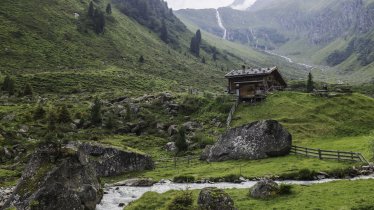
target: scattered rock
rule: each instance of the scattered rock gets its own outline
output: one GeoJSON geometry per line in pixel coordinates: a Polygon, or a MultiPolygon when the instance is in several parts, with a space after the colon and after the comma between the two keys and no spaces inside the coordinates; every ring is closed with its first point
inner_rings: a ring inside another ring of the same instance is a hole
{"type": "Polygon", "coordinates": [[[283,156],[289,154],[292,143],[292,136],[283,126],[276,121],[272,120],[266,120],[251,123],[240,127],[234,128],[223,134],[213,146],[207,146],[201,156],[201,160],[216,161],[234,160],[243,159],[247,159],[251,160],[256,159],[261,159],[269,157],[283,156]]]}
{"type": "Polygon", "coordinates": [[[250,191],[250,193],[253,198],[264,199],[270,198],[276,196],[279,192],[279,187],[277,183],[272,180],[265,179],[258,182],[250,191]]]}
{"type": "Polygon", "coordinates": [[[166,147],[164,147],[166,151],[171,152],[177,152],[178,148],[177,150],[176,143],[174,142],[169,142],[164,146],[166,147]]]}
{"type": "Polygon", "coordinates": [[[90,158],[96,170],[97,175],[101,177],[106,177],[120,175],[126,172],[140,171],[145,170],[149,170],[154,169],[154,163],[150,156],[147,155],[129,151],[125,151],[112,147],[105,146],[97,144],[90,144],[86,143],[79,146],[85,153],[93,157],[94,158],[90,158]]]}
{"type": "Polygon", "coordinates": [[[2,119],[3,122],[9,122],[13,121],[16,117],[16,115],[12,113],[12,114],[5,115],[2,119]]]}
{"type": "Polygon", "coordinates": [[[1,210],[7,200],[10,198],[14,190],[14,187],[0,187],[0,208],[1,210]]]}
{"type": "Polygon", "coordinates": [[[177,125],[170,125],[168,129],[168,135],[171,136],[172,136],[178,133],[178,129],[177,125]]]}
{"type": "Polygon", "coordinates": [[[187,131],[189,132],[194,131],[203,127],[198,123],[196,122],[190,122],[192,121],[188,122],[187,122],[182,125],[186,130],[187,131]]]}
{"type": "Polygon", "coordinates": [[[234,202],[228,194],[222,190],[221,189],[208,187],[209,188],[206,188],[202,189],[199,195],[198,200],[199,209],[202,210],[237,210],[234,206],[234,202]]]}

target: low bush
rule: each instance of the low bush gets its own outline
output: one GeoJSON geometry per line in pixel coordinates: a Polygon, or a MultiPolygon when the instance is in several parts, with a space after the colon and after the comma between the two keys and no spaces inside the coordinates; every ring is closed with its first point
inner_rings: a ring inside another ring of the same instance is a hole
{"type": "Polygon", "coordinates": [[[195,177],[187,175],[179,175],[181,176],[177,176],[173,178],[173,182],[176,183],[194,183],[195,181],[195,177]]]}
{"type": "Polygon", "coordinates": [[[175,197],[174,198],[168,206],[167,210],[191,210],[193,206],[193,202],[192,192],[187,191],[183,191],[183,192],[179,194],[175,197]]]}
{"type": "Polygon", "coordinates": [[[293,187],[292,185],[282,184],[279,186],[279,195],[287,195],[292,194],[292,187],[293,187]]]}

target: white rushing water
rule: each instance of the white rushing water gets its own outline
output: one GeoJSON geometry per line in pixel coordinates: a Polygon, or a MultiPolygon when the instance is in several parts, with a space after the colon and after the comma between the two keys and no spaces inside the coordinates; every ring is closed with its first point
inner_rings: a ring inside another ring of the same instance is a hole
{"type": "Polygon", "coordinates": [[[216,10],[216,16],[218,24],[218,25],[224,32],[222,39],[223,37],[223,39],[227,39],[227,31],[222,22],[222,20],[219,12],[217,8],[216,10]]]}
{"type": "MultiPolygon", "coordinates": [[[[292,59],[288,57],[281,55],[278,54],[271,51],[265,50],[266,53],[280,57],[286,60],[287,60],[287,62],[291,63],[295,63],[292,59]]],[[[312,66],[307,64],[301,63],[296,63],[298,65],[302,66],[306,68],[315,68],[312,66]]]]}
{"type": "MultiPolygon", "coordinates": [[[[119,204],[129,205],[127,204],[138,199],[146,192],[151,192],[164,193],[171,190],[197,190],[202,189],[206,187],[216,187],[222,189],[247,189],[253,187],[258,181],[249,181],[238,184],[232,183],[215,183],[195,184],[197,183],[189,184],[179,184],[166,181],[167,182],[158,183],[150,187],[127,187],[129,186],[110,187],[105,189],[106,194],[104,194],[103,198],[100,204],[97,205],[97,210],[120,210],[124,208],[119,206],[119,204]]],[[[298,185],[309,185],[326,183],[339,180],[335,179],[322,179],[324,180],[310,181],[278,181],[277,183],[289,184],[298,185]]],[[[357,180],[374,179],[374,175],[369,176],[363,176],[354,178],[349,180],[357,180]]]]}

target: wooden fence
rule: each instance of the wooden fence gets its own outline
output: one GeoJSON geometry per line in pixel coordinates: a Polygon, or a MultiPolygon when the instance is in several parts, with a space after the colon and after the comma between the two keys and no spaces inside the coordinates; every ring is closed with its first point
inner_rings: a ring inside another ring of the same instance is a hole
{"type": "Polygon", "coordinates": [[[231,109],[227,119],[226,126],[227,124],[227,129],[230,129],[231,128],[230,125],[235,112],[239,104],[239,97],[235,102],[231,109]]]}
{"type": "Polygon", "coordinates": [[[361,153],[353,152],[339,151],[331,150],[327,150],[315,149],[297,146],[293,145],[291,151],[291,153],[302,155],[309,157],[317,158],[322,159],[331,159],[341,161],[351,161],[358,162],[369,163],[364,157],[361,153]]]}

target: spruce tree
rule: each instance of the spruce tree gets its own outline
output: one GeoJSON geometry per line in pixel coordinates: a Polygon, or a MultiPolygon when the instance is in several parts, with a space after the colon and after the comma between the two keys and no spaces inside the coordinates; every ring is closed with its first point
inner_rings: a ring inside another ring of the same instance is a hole
{"type": "Polygon", "coordinates": [[[10,76],[7,75],[4,79],[2,86],[1,90],[2,89],[4,91],[8,91],[9,84],[11,80],[10,76]]]}
{"type": "Polygon", "coordinates": [[[27,83],[24,88],[23,95],[24,96],[33,96],[34,92],[32,87],[31,84],[27,83]]]}
{"type": "Polygon", "coordinates": [[[306,88],[308,93],[312,92],[314,88],[314,85],[312,73],[311,72],[308,74],[308,78],[306,88]]]}
{"type": "Polygon", "coordinates": [[[46,115],[46,111],[45,110],[41,104],[39,104],[35,111],[33,115],[34,120],[37,120],[44,119],[45,115],[46,115]]]}
{"type": "Polygon", "coordinates": [[[139,62],[142,63],[146,62],[145,61],[144,57],[143,56],[142,54],[139,58],[139,62]]]}
{"type": "Polygon", "coordinates": [[[10,96],[15,94],[15,82],[12,78],[9,82],[7,92],[8,90],[8,93],[10,96]]]}
{"type": "Polygon", "coordinates": [[[184,128],[180,128],[182,129],[179,129],[178,135],[176,141],[176,147],[177,147],[179,152],[184,151],[186,151],[188,149],[188,145],[186,139],[186,132],[184,128]]]}
{"type": "Polygon", "coordinates": [[[66,105],[65,105],[61,107],[59,111],[58,120],[59,123],[68,123],[72,121],[70,113],[66,105]]]}
{"type": "Polygon", "coordinates": [[[198,30],[197,31],[195,36],[196,38],[196,42],[197,40],[198,45],[200,45],[202,40],[202,37],[200,29],[198,30]]]}
{"type": "Polygon", "coordinates": [[[111,5],[112,4],[108,3],[106,9],[106,13],[108,14],[112,14],[112,10],[111,5]]]}
{"type": "Polygon", "coordinates": [[[48,130],[51,131],[55,131],[57,127],[56,126],[57,121],[57,117],[55,113],[53,111],[49,113],[48,120],[48,130]]]}
{"type": "Polygon", "coordinates": [[[88,16],[90,17],[94,17],[94,6],[92,0],[89,4],[88,12],[88,16]]]}
{"type": "Polygon", "coordinates": [[[97,34],[103,33],[104,32],[105,24],[105,17],[103,13],[97,9],[96,9],[94,13],[93,21],[94,23],[94,29],[97,34]]]}
{"type": "Polygon", "coordinates": [[[93,105],[91,109],[91,121],[93,125],[100,125],[102,123],[101,106],[101,100],[100,102],[99,98],[96,98],[93,105]]]}
{"type": "Polygon", "coordinates": [[[168,31],[164,20],[162,23],[161,31],[161,35],[160,36],[161,40],[162,40],[166,43],[168,43],[168,31]]]}
{"type": "Polygon", "coordinates": [[[205,57],[203,57],[201,62],[204,64],[206,63],[205,57]]]}

